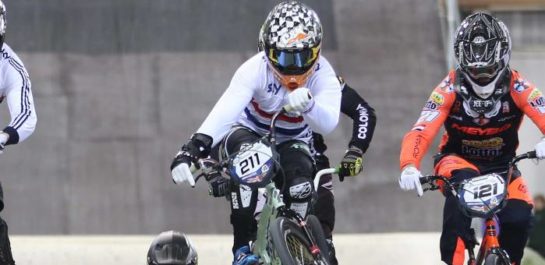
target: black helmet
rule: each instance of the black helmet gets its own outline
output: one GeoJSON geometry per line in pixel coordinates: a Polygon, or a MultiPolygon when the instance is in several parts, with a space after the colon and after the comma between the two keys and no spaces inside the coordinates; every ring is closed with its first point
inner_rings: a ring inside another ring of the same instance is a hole
{"type": "Polygon", "coordinates": [[[189,238],[182,233],[175,231],[166,231],[158,235],[153,241],[148,251],[147,258],[147,265],[198,265],[198,256],[189,238]]]}
{"type": "Polygon", "coordinates": [[[509,62],[511,50],[511,39],[507,28],[503,22],[486,13],[479,12],[466,17],[456,31],[454,38],[454,52],[460,69],[466,77],[471,83],[476,94],[483,98],[490,96],[495,89],[497,81],[507,67],[509,62]]]}
{"type": "Polygon", "coordinates": [[[311,73],[320,52],[322,36],[322,25],[315,11],[309,7],[297,1],[287,1],[277,4],[269,14],[264,24],[261,28],[258,44],[258,49],[264,49],[268,60],[277,78],[286,88],[293,89],[304,84],[311,73]]]}
{"type": "Polygon", "coordinates": [[[6,29],[6,8],[3,2],[0,0],[0,49],[2,48],[4,41],[6,29]]]}

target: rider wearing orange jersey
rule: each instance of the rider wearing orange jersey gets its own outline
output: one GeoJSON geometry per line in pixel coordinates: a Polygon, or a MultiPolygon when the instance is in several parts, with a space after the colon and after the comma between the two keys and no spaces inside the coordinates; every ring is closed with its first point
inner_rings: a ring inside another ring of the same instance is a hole
{"type": "MultiPolygon", "coordinates": [[[[405,190],[416,189],[421,196],[422,190],[419,179],[422,175],[419,170],[421,161],[441,126],[446,128],[439,148],[440,152],[435,158],[435,174],[442,175],[458,181],[493,172],[498,173],[506,170],[509,162],[514,156],[519,143],[518,131],[524,115],[528,116],[545,135],[545,99],[540,91],[509,66],[511,40],[506,26],[500,21],[488,14],[476,13],[466,18],[456,32],[454,46],[458,67],[450,72],[447,76],[434,90],[426,103],[416,124],[404,137],[400,157],[401,176],[399,181],[401,188],[405,190]]],[[[520,264],[527,239],[533,202],[520,172],[516,170],[508,187],[509,195],[506,207],[498,214],[501,231],[499,238],[502,248],[506,250],[514,264],[520,264]]],[[[446,198],[443,216],[443,227],[440,243],[442,261],[448,264],[460,265],[464,263],[465,246],[472,237],[469,233],[471,219],[463,214],[457,207],[456,198],[446,193],[446,198]]],[[[545,139],[536,144],[537,157],[541,159],[545,157],[545,139]]]]}

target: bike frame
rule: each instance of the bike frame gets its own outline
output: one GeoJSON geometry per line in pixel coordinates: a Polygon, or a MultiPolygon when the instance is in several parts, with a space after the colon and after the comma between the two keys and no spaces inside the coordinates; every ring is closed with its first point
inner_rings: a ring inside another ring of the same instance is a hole
{"type": "MultiPolygon", "coordinates": [[[[310,250],[314,256],[320,253],[320,249],[316,246],[314,237],[307,226],[304,219],[298,214],[285,207],[281,192],[276,186],[274,182],[272,180],[264,187],[266,200],[259,215],[259,220],[257,226],[257,233],[252,252],[260,258],[260,264],[264,264],[281,265],[280,258],[270,255],[269,226],[279,215],[287,217],[297,222],[313,245],[310,250]]],[[[279,115],[288,110],[284,107],[281,111],[275,113],[271,119],[270,130],[269,134],[265,136],[269,139],[273,153],[276,146],[276,140],[275,123],[279,115]]],[[[217,172],[221,172],[226,165],[210,159],[200,159],[201,168],[211,168],[217,172]],[[211,165],[207,167],[207,163],[211,165]]],[[[315,178],[315,183],[319,182],[321,176],[325,174],[338,172],[338,169],[333,168],[320,171],[315,178]]],[[[210,174],[211,170],[205,170],[197,177],[196,182],[202,176],[210,174]]]]}
{"type": "MultiPolygon", "coordinates": [[[[484,219],[485,220],[485,233],[481,241],[477,256],[475,259],[474,249],[476,242],[475,240],[473,245],[465,245],[468,252],[469,259],[467,263],[469,265],[481,265],[490,253],[495,253],[505,258],[506,258],[500,245],[499,242],[497,230],[496,213],[484,219]]],[[[454,196],[458,196],[456,190],[447,178],[443,176],[434,176],[432,175],[424,177],[421,181],[423,183],[430,183],[432,187],[425,190],[431,190],[438,189],[437,185],[432,183],[433,180],[442,180],[449,188],[454,196]]],[[[507,174],[506,189],[510,183],[514,167],[518,161],[530,158],[536,158],[535,150],[515,157],[509,164],[507,174]]],[[[505,198],[506,201],[509,198],[505,198]]]]}
{"type": "Polygon", "coordinates": [[[269,242],[268,237],[268,231],[270,223],[277,218],[279,208],[285,206],[280,191],[275,186],[274,182],[270,182],[265,188],[266,196],[266,201],[262,210],[260,214],[260,218],[257,225],[257,231],[256,240],[254,244],[253,253],[260,257],[260,262],[267,264],[280,264],[280,260],[269,255],[268,246],[269,242]]]}

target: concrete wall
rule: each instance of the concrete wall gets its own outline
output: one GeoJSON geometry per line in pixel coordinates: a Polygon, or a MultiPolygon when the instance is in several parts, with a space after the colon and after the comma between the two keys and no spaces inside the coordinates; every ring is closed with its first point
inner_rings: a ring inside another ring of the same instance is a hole
{"type": "MultiPolygon", "coordinates": [[[[230,232],[228,204],[225,200],[208,197],[206,183],[199,183],[195,189],[175,186],[170,179],[169,166],[173,154],[200,124],[224,89],[238,66],[255,52],[258,29],[274,1],[191,1],[187,0],[57,1],[20,0],[8,2],[8,42],[21,56],[30,72],[39,120],[36,132],[28,141],[8,149],[0,158],[0,179],[4,184],[6,209],[3,215],[8,221],[11,231],[18,234],[149,233],[172,229],[193,233],[226,233],[230,232]]],[[[435,0],[374,0],[368,1],[345,0],[341,1],[306,1],[317,10],[325,26],[325,54],[340,74],[375,107],[379,119],[373,143],[365,158],[364,174],[336,185],[337,232],[366,232],[439,230],[442,196],[429,194],[419,200],[414,193],[401,192],[397,186],[399,145],[403,134],[412,126],[430,90],[446,75],[435,0]]],[[[338,129],[327,137],[331,161],[339,161],[350,136],[351,123],[344,118],[338,129]]],[[[426,171],[431,170],[429,158],[424,164],[426,171]]],[[[0,121],[8,123],[5,110],[0,121]]]]}

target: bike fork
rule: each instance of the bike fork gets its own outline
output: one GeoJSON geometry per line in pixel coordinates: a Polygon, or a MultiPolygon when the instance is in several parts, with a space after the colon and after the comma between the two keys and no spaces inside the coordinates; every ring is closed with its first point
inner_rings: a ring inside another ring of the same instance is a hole
{"type": "Polygon", "coordinates": [[[493,218],[487,218],[485,222],[485,233],[482,240],[481,246],[478,253],[477,259],[475,263],[477,265],[479,265],[483,263],[486,256],[491,250],[496,248],[500,248],[500,247],[497,235],[496,226],[497,224],[493,218]]]}

